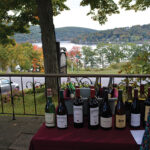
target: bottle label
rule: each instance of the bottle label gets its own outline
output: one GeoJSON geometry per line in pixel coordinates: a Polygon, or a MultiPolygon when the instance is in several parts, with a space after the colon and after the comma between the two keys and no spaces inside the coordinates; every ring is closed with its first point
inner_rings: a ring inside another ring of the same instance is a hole
{"type": "Polygon", "coordinates": [[[130,103],[132,103],[134,101],[131,99],[126,100],[130,103]]]}
{"type": "Polygon", "coordinates": [[[67,126],[67,115],[57,115],[57,127],[60,128],[66,128],[67,126]]]}
{"type": "Polygon", "coordinates": [[[90,108],[90,125],[95,126],[93,125],[98,125],[99,123],[99,107],[95,107],[97,108],[90,108]]]}
{"type": "Polygon", "coordinates": [[[101,117],[100,118],[101,127],[106,128],[111,128],[112,126],[112,117],[107,118],[101,117]]]}
{"type": "Polygon", "coordinates": [[[83,123],[83,106],[75,106],[74,104],[73,108],[74,122],[75,123],[83,123]]]}
{"type": "Polygon", "coordinates": [[[136,127],[140,126],[140,125],[141,117],[140,119],[141,115],[142,114],[135,114],[131,113],[131,126],[136,127]]]}
{"type": "Polygon", "coordinates": [[[126,115],[116,115],[116,121],[115,119],[116,124],[117,129],[118,128],[122,128],[126,127],[126,115]]]}
{"type": "Polygon", "coordinates": [[[148,118],[148,114],[150,110],[150,106],[146,106],[145,109],[145,120],[146,122],[148,118]]]}
{"type": "Polygon", "coordinates": [[[45,125],[48,127],[54,127],[55,125],[55,114],[53,113],[45,113],[45,125]]]}
{"type": "Polygon", "coordinates": [[[144,101],[147,99],[143,97],[139,97],[139,100],[144,101]]]}
{"type": "Polygon", "coordinates": [[[108,99],[110,99],[112,97],[110,93],[108,93],[108,99]]]}

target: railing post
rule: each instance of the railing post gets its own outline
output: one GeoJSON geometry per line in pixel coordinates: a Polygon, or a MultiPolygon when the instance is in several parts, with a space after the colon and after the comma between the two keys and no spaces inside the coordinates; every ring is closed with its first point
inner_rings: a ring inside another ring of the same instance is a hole
{"type": "Polygon", "coordinates": [[[35,115],[37,115],[37,110],[36,103],[35,90],[35,86],[34,77],[32,78],[33,80],[33,89],[34,99],[35,111],[35,115]]]}
{"type": "Polygon", "coordinates": [[[21,77],[21,86],[22,94],[23,104],[24,114],[25,116],[25,106],[24,97],[23,84],[22,75],[21,77]]]}
{"type": "Polygon", "coordinates": [[[13,95],[12,86],[11,76],[9,76],[10,84],[11,98],[12,110],[13,112],[12,113],[13,117],[12,120],[15,120],[15,116],[14,103],[14,99],[13,95]]]}

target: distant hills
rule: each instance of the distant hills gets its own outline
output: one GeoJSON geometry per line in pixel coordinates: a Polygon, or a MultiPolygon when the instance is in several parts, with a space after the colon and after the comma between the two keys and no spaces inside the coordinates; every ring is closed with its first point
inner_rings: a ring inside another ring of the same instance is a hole
{"type": "MultiPolygon", "coordinates": [[[[100,31],[87,28],[75,27],[69,27],[57,28],[55,29],[56,33],[56,37],[57,41],[69,41],[74,43],[83,44],[95,44],[99,42],[103,42],[106,43],[111,42],[115,43],[126,42],[130,42],[141,43],[150,41],[150,24],[146,24],[148,25],[144,25],[140,26],[140,25],[130,27],[118,28],[107,30],[100,31]]],[[[26,42],[34,43],[37,42],[41,43],[41,34],[40,27],[38,26],[31,26],[30,29],[30,34],[17,34],[14,36],[16,41],[19,43],[26,42]]]]}
{"type": "MultiPolygon", "coordinates": [[[[55,29],[57,42],[58,41],[72,41],[77,37],[82,35],[94,33],[98,31],[99,30],[87,29],[89,28],[73,27],[64,27],[62,28],[57,28],[55,29]]],[[[28,34],[15,34],[14,39],[15,37],[15,39],[18,43],[27,42],[33,43],[38,42],[40,43],[41,41],[41,31],[39,26],[31,26],[30,29],[30,33],[28,34]]]]}

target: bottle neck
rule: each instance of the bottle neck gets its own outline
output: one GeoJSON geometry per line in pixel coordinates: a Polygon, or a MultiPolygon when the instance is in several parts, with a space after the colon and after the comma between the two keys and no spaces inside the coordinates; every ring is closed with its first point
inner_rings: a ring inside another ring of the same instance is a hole
{"type": "Polygon", "coordinates": [[[122,90],[119,90],[118,92],[119,96],[118,94],[118,100],[119,102],[123,102],[122,97],[122,90]]]}
{"type": "Polygon", "coordinates": [[[59,92],[59,103],[64,103],[64,91],[62,90],[60,91],[59,92]]]}
{"type": "Polygon", "coordinates": [[[95,89],[91,89],[91,99],[94,99],[95,97],[95,89]]]}
{"type": "Polygon", "coordinates": [[[142,83],[140,86],[140,95],[143,95],[144,93],[144,85],[142,83]]]}
{"type": "Polygon", "coordinates": [[[104,95],[104,101],[107,102],[108,102],[108,91],[106,90],[105,89],[104,93],[103,97],[104,95]]]}
{"type": "Polygon", "coordinates": [[[78,87],[75,92],[76,94],[76,98],[79,99],[80,97],[80,89],[78,87]]]}
{"type": "Polygon", "coordinates": [[[52,96],[47,96],[47,99],[49,103],[52,103],[52,96]]]}
{"type": "Polygon", "coordinates": [[[132,99],[132,87],[130,86],[128,87],[127,88],[127,100],[131,101],[132,99]]]}
{"type": "Polygon", "coordinates": [[[134,100],[136,100],[137,102],[138,98],[138,89],[134,89],[134,100]]]}

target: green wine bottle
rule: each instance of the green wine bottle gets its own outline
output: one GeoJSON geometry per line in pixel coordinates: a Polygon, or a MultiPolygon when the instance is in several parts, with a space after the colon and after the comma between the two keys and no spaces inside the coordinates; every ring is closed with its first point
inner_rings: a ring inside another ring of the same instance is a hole
{"type": "Polygon", "coordinates": [[[55,127],[55,107],[52,101],[52,90],[51,89],[47,89],[47,102],[45,108],[45,126],[48,127],[55,127]]]}

